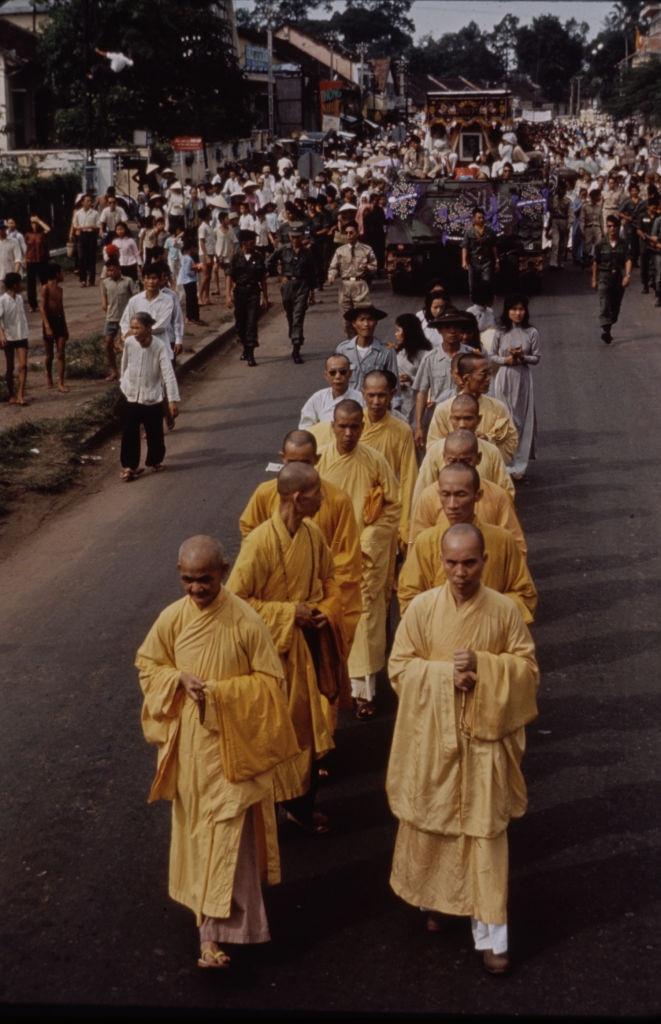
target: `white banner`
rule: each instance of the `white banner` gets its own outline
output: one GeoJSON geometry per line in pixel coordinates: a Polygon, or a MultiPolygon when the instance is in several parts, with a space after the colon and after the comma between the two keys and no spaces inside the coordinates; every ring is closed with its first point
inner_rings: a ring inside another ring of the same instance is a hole
{"type": "Polygon", "coordinates": [[[521,116],[522,120],[533,122],[546,122],[552,120],[552,112],[549,110],[523,110],[521,116]]]}
{"type": "Polygon", "coordinates": [[[322,132],[337,131],[340,129],[340,117],[326,114],[322,114],[322,132]]]}

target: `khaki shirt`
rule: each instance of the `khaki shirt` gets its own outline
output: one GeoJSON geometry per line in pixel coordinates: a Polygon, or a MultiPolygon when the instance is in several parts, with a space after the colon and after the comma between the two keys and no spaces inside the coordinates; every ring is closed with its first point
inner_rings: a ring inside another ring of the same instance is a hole
{"type": "Polygon", "coordinates": [[[328,279],[330,283],[339,278],[344,281],[359,280],[364,280],[368,275],[377,271],[377,261],[376,256],[372,248],[364,243],[356,242],[353,247],[349,244],[342,245],[336,250],[329,268],[328,279]]]}

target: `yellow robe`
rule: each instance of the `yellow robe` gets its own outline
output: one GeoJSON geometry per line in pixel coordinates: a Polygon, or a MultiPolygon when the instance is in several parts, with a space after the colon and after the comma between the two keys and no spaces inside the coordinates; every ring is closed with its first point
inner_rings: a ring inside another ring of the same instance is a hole
{"type": "MultiPolygon", "coordinates": [[[[484,434],[488,440],[498,447],[506,464],[510,463],[518,445],[518,433],[505,404],[499,400],[487,395],[481,395],[479,399],[480,422],[478,428],[479,433],[484,434]]],[[[427,441],[428,445],[453,431],[450,422],[450,410],[455,396],[446,400],[436,407],[430,424],[427,441]]]]}
{"type": "MultiPolygon", "coordinates": [[[[343,627],[348,644],[352,642],[362,609],[360,581],[361,569],[360,539],[350,498],[344,491],[327,481],[322,481],[322,502],[319,512],[311,519],[318,526],[333,557],[335,581],[340,588],[344,615],[343,627]]],[[[279,507],[279,499],[277,491],[277,481],[273,479],[260,484],[255,490],[241,516],[239,524],[242,537],[246,537],[256,527],[269,518],[279,507]]]]}
{"type": "Polygon", "coordinates": [[[396,538],[400,519],[399,488],[393,473],[384,457],[361,441],[350,454],[340,455],[334,441],[322,450],[317,468],[320,476],[344,490],[351,498],[359,531],[362,556],[361,588],[363,609],[352,645],[348,664],[350,677],[359,678],[379,671],[385,666],[385,654],[387,598],[386,594],[391,550],[396,538]]]}
{"type": "Polygon", "coordinates": [[[527,807],[526,787],[520,767],[525,747],[525,725],[537,717],[536,698],[539,676],[532,640],[513,601],[484,586],[465,604],[457,607],[448,584],[417,596],[399,624],[389,663],[389,678],[399,700],[389,762],[386,787],[390,806],[399,823],[390,882],[394,891],[408,903],[455,915],[469,915],[489,924],[504,924],[507,919],[507,826],[511,818],[522,817],[527,807]],[[477,682],[472,692],[462,695],[453,684],[453,653],[464,648],[477,653],[477,682]]]}
{"type": "MultiPolygon", "coordinates": [[[[488,524],[476,518],[473,523],[483,532],[487,556],[482,579],[484,585],[510,597],[517,606],[526,624],[533,621],[537,603],[537,593],[525,559],[521,554],[512,534],[501,527],[488,524]]],[[[420,593],[441,585],[447,581],[441,555],[441,538],[450,525],[443,514],[436,525],[421,532],[410,548],[399,578],[398,595],[400,609],[402,613],[414,597],[420,593]]]]}
{"type": "Polygon", "coordinates": [[[360,442],[366,444],[384,456],[399,483],[399,494],[401,506],[400,531],[400,541],[404,550],[407,546],[413,493],[418,473],[418,470],[413,433],[408,423],[388,413],[379,421],[373,423],[369,418],[368,411],[364,409],[364,427],[360,442]]]}
{"type": "Polygon", "coordinates": [[[203,915],[222,918],[229,916],[239,844],[246,811],[254,806],[262,877],[273,884],[281,879],[274,809],[273,767],[298,755],[299,749],[286,705],[282,668],[268,631],[261,619],[246,603],[223,589],[208,609],[200,610],[188,596],[163,610],[135,657],[143,692],[142,725],[145,738],[158,746],[158,768],[149,799],[172,799],[172,829],[169,876],[169,895],[195,912],[199,926],[203,915]],[[178,681],[183,670],[204,680],[206,701],[203,725],[197,704],[188,697],[178,681]]]}
{"type": "MultiPolygon", "coordinates": [[[[484,439],[477,438],[478,450],[482,456],[476,468],[482,480],[489,480],[497,484],[505,490],[514,501],[515,489],[511,477],[506,470],[502,455],[497,447],[484,439]]],[[[420,468],[413,495],[413,505],[415,506],[421,492],[426,486],[437,481],[439,473],[445,464],[444,459],[444,452],[445,436],[437,441],[427,446],[426,453],[420,468]]]]}
{"type": "MultiPolygon", "coordinates": [[[[482,479],[481,483],[482,497],[475,503],[475,516],[482,522],[503,527],[511,533],[516,541],[522,555],[526,558],[527,550],[524,534],[510,498],[502,488],[490,481],[482,479]]],[[[419,499],[414,506],[410,534],[410,544],[421,531],[436,524],[444,516],[441,503],[438,484],[434,483],[426,487],[421,493],[419,499]]]]}
{"type": "Polygon", "coordinates": [[[268,520],[257,527],[245,538],[227,583],[228,589],[249,602],[266,622],[281,660],[287,686],[288,705],[301,753],[296,765],[288,764],[275,772],[276,798],[281,801],[302,795],[309,789],[311,760],[320,758],[334,747],[326,699],[320,691],[313,658],[302,630],[294,621],[298,603],[307,603],[318,608],[328,616],[340,641],[340,654],[344,661],[348,652],[348,644],[342,634],[342,606],[339,588],[334,580],[332,557],[317,526],[306,518],[292,538],[277,509],[268,520]]]}

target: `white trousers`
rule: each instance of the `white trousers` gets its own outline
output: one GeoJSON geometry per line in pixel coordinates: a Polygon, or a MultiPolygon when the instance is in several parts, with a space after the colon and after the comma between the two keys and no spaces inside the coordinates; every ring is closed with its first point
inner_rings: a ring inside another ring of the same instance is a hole
{"type": "Polygon", "coordinates": [[[508,949],[508,928],[507,924],[494,925],[485,923],[475,918],[471,918],[471,924],[474,943],[476,950],[484,950],[491,949],[493,953],[498,955],[506,953],[508,949]]]}
{"type": "Polygon", "coordinates": [[[351,692],[353,698],[371,701],[375,700],[376,686],[376,673],[372,673],[363,677],[351,678],[351,692]]]}

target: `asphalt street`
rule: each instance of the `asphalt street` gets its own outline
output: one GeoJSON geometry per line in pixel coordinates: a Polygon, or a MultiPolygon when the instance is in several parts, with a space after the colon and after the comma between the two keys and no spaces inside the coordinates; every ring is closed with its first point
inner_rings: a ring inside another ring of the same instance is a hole
{"type": "MultiPolygon", "coordinates": [[[[333,818],[333,834],[314,839],[282,829],[283,883],[267,895],[274,942],[240,956],[233,972],[199,972],[193,916],[167,899],[169,807],[146,803],[156,755],[142,740],[134,652],[161,607],[179,597],[175,560],[180,540],[193,533],[216,533],[234,556],[239,546],[238,515],[309,394],[321,386],[322,358],[343,338],[333,292],[308,311],[304,366],[291,363],[281,316],[264,329],[257,368],[248,370],[235,348],[191,374],[185,385],[182,416],[168,442],[167,471],[126,486],[112,472],[98,491],[49,521],[4,563],[0,621],[0,673],[3,689],[0,999],[6,1004],[198,1009],[218,1016],[271,1011],[389,1014],[649,1015],[659,1008],[659,849],[661,808],[659,738],[661,456],[661,316],[634,281],[611,347],[601,343],[587,273],[567,270],[548,277],[545,294],[533,300],[532,319],[541,332],[542,360],[534,375],[540,451],[517,498],[541,602],[535,633],[543,676],[539,719],[529,727],[525,770],[530,792],[529,813],[511,827],[510,930],[514,970],[507,979],[486,976],[472,950],[468,921],[456,918],[440,936],[427,935],[421,913],[399,901],[387,886],[395,829],[383,788],[395,702],[384,680],[378,696],[380,715],[370,723],[343,719],[332,781],[321,792],[320,807],[333,818]]],[[[374,296],[391,314],[378,334],[391,339],[394,313],[418,309],[419,299],[396,297],[380,282],[374,296]]]]}

